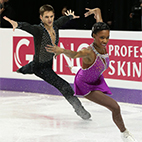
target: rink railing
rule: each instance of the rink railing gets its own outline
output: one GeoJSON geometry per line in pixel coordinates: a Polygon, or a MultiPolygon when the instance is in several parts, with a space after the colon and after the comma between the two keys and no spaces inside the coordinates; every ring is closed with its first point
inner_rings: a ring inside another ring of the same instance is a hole
{"type": "MultiPolygon", "coordinates": [[[[110,88],[113,94],[112,98],[116,99],[117,101],[138,104],[142,104],[142,32],[117,31],[110,31],[110,40],[107,46],[108,53],[110,57],[110,65],[108,69],[104,73],[104,77],[110,88]]],[[[34,44],[32,35],[28,33],[21,30],[17,29],[13,33],[12,29],[4,29],[0,28],[0,89],[3,90],[29,92],[41,93],[46,94],[61,95],[59,91],[52,86],[43,81],[39,78],[34,75],[25,75],[19,74],[15,72],[17,69],[31,61],[33,59],[34,49],[34,44]]],[[[86,47],[94,41],[91,37],[91,31],[75,30],[60,30],[60,36],[59,47],[74,50],[76,51],[86,47]]],[[[74,78],[75,74],[73,74],[67,66],[76,66],[81,67],[81,59],[68,59],[65,55],[60,54],[55,61],[54,59],[53,69],[57,74],[69,82],[73,88],[74,78]]]]}

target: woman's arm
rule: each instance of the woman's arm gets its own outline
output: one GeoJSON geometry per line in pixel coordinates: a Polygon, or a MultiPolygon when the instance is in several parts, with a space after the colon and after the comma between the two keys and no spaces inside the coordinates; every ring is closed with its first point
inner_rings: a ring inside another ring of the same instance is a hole
{"type": "Polygon", "coordinates": [[[85,9],[89,11],[84,14],[85,16],[86,17],[87,17],[92,14],[94,14],[94,18],[96,19],[96,22],[103,22],[102,15],[101,14],[101,10],[98,8],[91,9],[87,8],[85,9]]]}
{"type": "Polygon", "coordinates": [[[48,44],[46,48],[45,46],[47,52],[55,53],[55,55],[64,54],[70,58],[74,58],[72,59],[79,58],[87,58],[88,57],[89,59],[90,53],[91,50],[86,48],[79,51],[78,52],[74,51],[61,48],[55,45],[56,46],[49,45],[48,44]]]}

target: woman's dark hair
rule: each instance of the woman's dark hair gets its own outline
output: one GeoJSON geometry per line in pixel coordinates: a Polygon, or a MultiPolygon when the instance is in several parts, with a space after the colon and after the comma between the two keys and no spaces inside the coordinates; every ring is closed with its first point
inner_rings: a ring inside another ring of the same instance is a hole
{"type": "Polygon", "coordinates": [[[40,15],[43,16],[44,12],[47,11],[53,11],[51,12],[55,13],[54,8],[50,5],[46,4],[46,5],[41,6],[39,10],[40,15]]]}
{"type": "Polygon", "coordinates": [[[109,26],[105,23],[103,22],[98,22],[94,24],[92,28],[92,34],[91,34],[93,38],[93,33],[96,34],[100,31],[105,30],[110,30],[109,26]]]}

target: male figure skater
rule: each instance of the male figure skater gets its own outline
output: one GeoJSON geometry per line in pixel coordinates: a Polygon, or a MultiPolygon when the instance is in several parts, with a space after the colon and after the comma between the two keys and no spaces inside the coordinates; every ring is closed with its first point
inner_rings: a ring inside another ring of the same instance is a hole
{"type": "Polygon", "coordinates": [[[16,29],[14,28],[19,28],[28,32],[32,34],[34,38],[35,49],[35,53],[33,61],[28,64],[17,70],[17,72],[24,74],[33,74],[33,73],[37,76],[43,79],[43,80],[57,88],[63,95],[66,99],[73,107],[74,108],[76,113],[83,119],[88,119],[91,117],[90,113],[86,111],[79,100],[75,95],[74,97],[74,92],[69,83],[64,80],[57,75],[52,69],[53,59],[54,54],[50,53],[45,50],[45,47],[47,44],[52,45],[58,45],[59,39],[59,35],[58,31],[60,27],[68,21],[72,19],[79,18],[79,16],[75,16],[73,12],[71,10],[66,12],[66,16],[63,16],[58,19],[54,21],[55,12],[52,6],[47,4],[42,6],[41,6],[39,10],[41,22],[39,25],[31,25],[25,22],[17,22],[10,19],[6,17],[3,18],[8,21],[12,24],[13,28],[14,31],[16,29]]]}

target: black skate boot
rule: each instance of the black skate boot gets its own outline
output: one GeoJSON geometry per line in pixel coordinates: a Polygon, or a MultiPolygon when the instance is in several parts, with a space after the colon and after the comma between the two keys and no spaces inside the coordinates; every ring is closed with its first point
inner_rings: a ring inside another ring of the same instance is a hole
{"type": "Polygon", "coordinates": [[[74,109],[76,110],[75,111],[77,114],[78,115],[83,119],[86,120],[90,118],[91,118],[91,114],[87,111],[85,110],[83,106],[79,108],[74,109]]]}
{"type": "Polygon", "coordinates": [[[87,111],[85,109],[82,105],[80,101],[76,96],[73,96],[69,99],[68,100],[75,110],[76,114],[82,118],[82,119],[86,120],[90,118],[91,118],[91,114],[87,111]]]}
{"type": "Polygon", "coordinates": [[[21,73],[19,68],[18,70],[16,70],[17,73],[21,73]]]}

